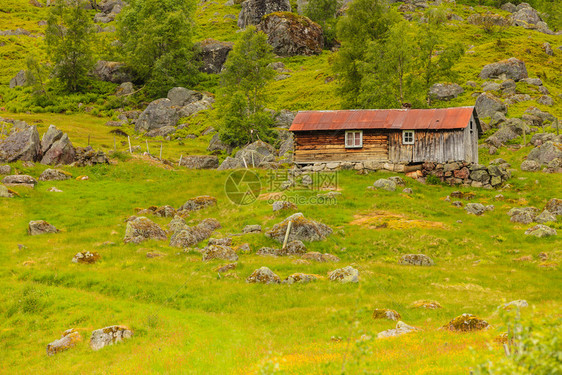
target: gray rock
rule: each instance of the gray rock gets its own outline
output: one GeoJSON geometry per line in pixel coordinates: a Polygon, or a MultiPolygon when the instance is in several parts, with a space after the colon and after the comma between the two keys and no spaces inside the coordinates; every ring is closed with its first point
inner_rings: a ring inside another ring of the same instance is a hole
{"type": "Polygon", "coordinates": [[[93,76],[100,80],[120,84],[126,82],[131,82],[135,80],[135,78],[130,69],[126,67],[124,63],[119,62],[105,61],[101,60],[96,63],[92,72],[93,76]]]}
{"type": "Polygon", "coordinates": [[[493,128],[498,126],[500,124],[505,123],[503,122],[507,121],[506,115],[500,112],[496,112],[496,113],[492,115],[489,126],[493,128]]]}
{"type": "Polygon", "coordinates": [[[558,235],[556,229],[547,226],[542,224],[538,224],[526,230],[525,233],[527,235],[531,235],[540,238],[554,236],[558,235]]]}
{"type": "Polygon", "coordinates": [[[432,266],[434,265],[434,261],[429,257],[423,254],[405,254],[407,255],[403,255],[399,261],[399,264],[403,265],[422,266],[432,266]]]}
{"type": "Polygon", "coordinates": [[[233,47],[233,43],[229,42],[222,42],[212,39],[204,39],[199,45],[199,50],[198,57],[202,62],[201,71],[210,74],[216,74],[220,73],[227,58],[229,53],[233,47]]]}
{"type": "Polygon", "coordinates": [[[553,98],[547,95],[544,95],[537,99],[537,103],[549,106],[553,106],[554,104],[553,98]]]}
{"type": "Polygon", "coordinates": [[[557,143],[550,141],[546,141],[543,145],[536,147],[532,149],[527,158],[527,160],[532,160],[537,162],[541,164],[547,164],[553,160],[557,158],[562,158],[562,143],[557,143]]]}
{"type": "Polygon", "coordinates": [[[511,16],[513,21],[516,26],[522,26],[535,25],[541,22],[541,18],[538,12],[534,9],[530,7],[525,7],[519,9],[511,16]]]}
{"type": "Polygon", "coordinates": [[[273,202],[272,207],[273,212],[275,212],[283,210],[296,210],[297,206],[293,203],[286,201],[280,200],[282,201],[277,201],[273,202]]]}
{"type": "Polygon", "coordinates": [[[36,179],[28,175],[10,175],[8,176],[7,176],[2,179],[2,183],[9,186],[25,186],[29,187],[34,188],[37,183],[36,179]]]}
{"type": "Polygon", "coordinates": [[[346,267],[334,270],[328,273],[328,277],[330,281],[336,281],[342,283],[359,283],[359,271],[351,266],[346,267]]]}
{"type": "MultiPolygon", "coordinates": [[[[276,127],[285,128],[289,128],[292,124],[296,115],[296,112],[294,112],[287,110],[283,109],[275,114],[274,116],[275,124],[276,127]]],[[[275,64],[280,64],[278,63],[272,63],[275,64]]]]}
{"type": "Polygon", "coordinates": [[[400,336],[408,333],[417,331],[418,329],[405,323],[401,321],[400,320],[397,324],[395,329],[391,329],[383,331],[379,333],[378,332],[377,338],[383,338],[400,336]]]}
{"type": "Polygon", "coordinates": [[[123,82],[118,88],[115,94],[117,96],[125,96],[130,95],[134,93],[134,86],[132,82],[123,82]]]}
{"type": "Polygon", "coordinates": [[[59,231],[57,228],[47,222],[43,220],[39,220],[37,221],[30,221],[28,227],[28,234],[32,236],[50,233],[58,233],[59,231]]]}
{"type": "Polygon", "coordinates": [[[44,134],[41,140],[41,148],[42,154],[46,153],[52,146],[55,142],[61,139],[63,135],[63,132],[57,129],[54,125],[50,125],[48,129],[44,134]]]}
{"type": "Polygon", "coordinates": [[[475,104],[475,108],[480,118],[488,117],[492,117],[496,112],[507,113],[507,108],[505,104],[500,99],[489,93],[483,93],[478,96],[475,104]]]}
{"type": "Polygon", "coordinates": [[[276,12],[292,12],[289,0],[247,0],[242,3],[242,9],[238,17],[238,27],[243,29],[250,25],[256,25],[260,23],[263,16],[276,12]]]}
{"type": "Polygon", "coordinates": [[[0,143],[0,161],[13,162],[18,160],[34,162],[40,160],[41,150],[41,145],[38,132],[36,126],[28,126],[23,129],[21,129],[14,127],[10,135],[5,140],[0,143]]]}
{"type": "Polygon", "coordinates": [[[52,144],[52,145],[44,155],[40,162],[43,164],[49,165],[64,164],[69,164],[73,163],[76,159],[76,151],[73,146],[66,133],[61,137],[61,138],[52,144]]]}
{"type": "Polygon", "coordinates": [[[262,141],[257,141],[240,150],[236,153],[235,158],[241,161],[244,167],[255,167],[260,166],[261,163],[266,162],[270,162],[274,161],[276,152],[274,147],[262,141]]]}
{"type": "Polygon", "coordinates": [[[0,175],[10,175],[11,173],[11,166],[9,165],[0,165],[0,175]]]}
{"type": "MultiPolygon", "coordinates": [[[[268,35],[268,42],[273,48],[275,54],[286,57],[300,55],[311,55],[320,54],[322,51],[324,40],[322,28],[317,24],[305,17],[289,13],[273,13],[263,17],[256,29],[263,32],[268,35]]],[[[253,0],[246,0],[248,2],[253,0]]]]}
{"type": "Polygon", "coordinates": [[[248,225],[244,227],[242,232],[245,233],[261,233],[262,229],[262,226],[257,224],[253,225],[248,225]]]}
{"type": "Polygon", "coordinates": [[[90,340],[90,348],[95,351],[99,350],[107,346],[113,345],[117,343],[121,342],[132,337],[133,333],[131,330],[124,326],[115,325],[93,331],[90,340]]]}
{"type": "Polygon", "coordinates": [[[506,3],[504,4],[503,4],[499,7],[503,10],[512,13],[516,12],[516,6],[514,4],[510,3],[506,3]]]}
{"type": "Polygon", "coordinates": [[[204,98],[202,94],[196,91],[190,90],[183,87],[175,87],[168,91],[167,97],[170,101],[172,106],[181,107],[198,101],[204,98]]]}
{"type": "Polygon", "coordinates": [[[501,87],[499,83],[493,82],[487,81],[489,82],[484,82],[482,86],[482,90],[486,92],[491,91],[500,91],[501,87]]]}
{"type": "Polygon", "coordinates": [[[166,232],[158,225],[149,219],[141,216],[127,222],[127,225],[124,240],[125,243],[135,243],[137,244],[150,239],[159,240],[167,240],[166,232]]]}
{"type": "Polygon", "coordinates": [[[396,183],[393,181],[389,179],[380,179],[376,181],[375,181],[373,185],[375,188],[390,191],[395,191],[396,189],[396,183]]]}
{"type": "Polygon", "coordinates": [[[540,171],[541,167],[540,163],[534,160],[526,160],[521,163],[520,169],[523,171],[528,172],[535,172],[540,171]]]}
{"type": "Polygon", "coordinates": [[[207,151],[213,152],[216,151],[223,151],[229,154],[232,152],[233,148],[232,146],[226,144],[220,140],[220,138],[219,133],[215,133],[217,134],[214,134],[207,149],[207,151]]]}
{"type": "Polygon", "coordinates": [[[39,178],[39,181],[55,181],[66,180],[71,178],[71,174],[67,172],[61,170],[55,169],[45,169],[47,170],[43,171],[39,178]]]}
{"type": "Polygon", "coordinates": [[[520,81],[527,83],[528,85],[541,86],[543,85],[542,80],[539,78],[525,78],[520,81]]]}
{"type": "Polygon", "coordinates": [[[547,112],[542,111],[535,107],[530,107],[524,112],[527,114],[533,115],[539,117],[543,122],[546,121],[553,122],[555,121],[555,117],[551,114],[547,112]]]}
{"type": "Polygon", "coordinates": [[[150,137],[166,137],[175,133],[178,130],[173,126],[164,126],[159,128],[148,131],[145,135],[145,136],[150,137]]]}
{"type": "Polygon", "coordinates": [[[480,182],[484,184],[488,183],[490,179],[490,176],[487,170],[476,170],[470,172],[470,179],[474,181],[480,182]]]}
{"type": "Polygon", "coordinates": [[[79,332],[74,329],[68,329],[62,334],[61,338],[52,342],[47,345],[46,351],[48,356],[52,356],[56,354],[69,349],[76,346],[76,344],[83,340],[79,332]]]}
{"type": "Polygon", "coordinates": [[[13,88],[21,86],[25,86],[27,83],[27,75],[25,70],[21,70],[10,80],[9,85],[10,88],[13,88]]]}
{"type": "Polygon", "coordinates": [[[222,245],[211,245],[204,248],[202,252],[202,261],[208,261],[218,259],[233,261],[237,261],[239,257],[236,253],[231,247],[222,245]]]}
{"type": "Polygon", "coordinates": [[[545,53],[550,56],[554,56],[554,51],[553,51],[551,46],[550,43],[546,42],[544,43],[543,43],[542,47],[545,53]]]}
{"type": "Polygon", "coordinates": [[[211,196],[203,195],[204,196],[199,196],[188,200],[181,206],[179,210],[194,211],[200,210],[208,207],[217,206],[217,199],[211,196]]]}
{"type": "Polygon", "coordinates": [[[185,248],[193,246],[202,241],[210,237],[214,231],[220,227],[220,223],[215,219],[205,219],[195,226],[190,227],[186,225],[176,225],[176,230],[170,240],[170,246],[174,247],[185,248]]]}
{"type": "Polygon", "coordinates": [[[509,79],[504,81],[503,81],[500,86],[501,91],[505,94],[515,94],[516,92],[516,84],[514,80],[509,79]]]}
{"type": "Polygon", "coordinates": [[[241,161],[232,157],[227,157],[220,165],[217,170],[224,170],[235,169],[244,168],[244,166],[241,161]]]}
{"type": "Polygon", "coordinates": [[[484,212],[488,211],[487,207],[479,203],[468,203],[465,207],[465,212],[466,210],[467,214],[471,214],[479,216],[483,214],[484,212]]]}
{"type": "Polygon", "coordinates": [[[246,280],[247,283],[275,284],[279,284],[281,281],[280,277],[277,275],[267,267],[261,267],[253,272],[246,280]]]}
{"type": "Polygon", "coordinates": [[[14,194],[5,186],[1,184],[0,185],[0,198],[12,198],[14,194]]]}
{"type": "Polygon", "coordinates": [[[549,222],[556,222],[557,220],[556,216],[548,211],[546,210],[545,209],[542,213],[537,216],[536,216],[534,221],[537,223],[542,224],[549,222]]]}
{"type": "Polygon", "coordinates": [[[482,70],[479,76],[482,79],[494,79],[498,78],[505,79],[511,79],[517,82],[518,81],[525,78],[528,78],[528,75],[525,64],[524,62],[516,58],[513,57],[506,60],[486,65],[482,70]]]}
{"type": "Polygon", "coordinates": [[[191,155],[182,159],[181,167],[182,165],[189,169],[215,169],[219,167],[219,161],[217,156],[209,155],[191,155]]]}
{"type": "Polygon", "coordinates": [[[545,209],[547,210],[554,215],[562,215],[562,199],[555,198],[551,198],[547,203],[545,209]]]}
{"type": "Polygon", "coordinates": [[[517,207],[509,210],[507,214],[510,216],[510,221],[512,222],[525,224],[529,224],[535,221],[536,216],[539,214],[539,210],[534,207],[517,207]]]}
{"type": "Polygon", "coordinates": [[[444,101],[448,101],[456,97],[464,92],[464,89],[460,85],[453,83],[454,84],[442,83],[437,83],[430,87],[429,93],[430,97],[434,100],[444,101]]]}
{"type": "Polygon", "coordinates": [[[167,126],[175,126],[179,119],[179,115],[177,111],[173,106],[171,100],[164,98],[151,102],[138,118],[135,125],[135,131],[147,131],[167,126]]]}
{"type": "Polygon", "coordinates": [[[297,240],[304,241],[322,241],[334,231],[328,226],[322,223],[310,219],[306,219],[302,213],[296,213],[286,218],[283,222],[274,225],[270,231],[266,232],[266,236],[272,238],[280,243],[283,243],[287,230],[288,222],[292,222],[291,230],[289,234],[288,240],[293,241],[297,240]]]}
{"type": "Polygon", "coordinates": [[[214,98],[204,96],[201,100],[186,104],[183,107],[179,108],[179,117],[189,117],[194,115],[201,111],[206,110],[212,108],[212,104],[214,103],[214,98]]]}
{"type": "Polygon", "coordinates": [[[514,139],[523,134],[523,130],[528,134],[530,130],[529,128],[522,120],[510,118],[504,123],[500,127],[500,129],[486,140],[487,143],[499,148],[505,143],[510,140],[514,139]]]}

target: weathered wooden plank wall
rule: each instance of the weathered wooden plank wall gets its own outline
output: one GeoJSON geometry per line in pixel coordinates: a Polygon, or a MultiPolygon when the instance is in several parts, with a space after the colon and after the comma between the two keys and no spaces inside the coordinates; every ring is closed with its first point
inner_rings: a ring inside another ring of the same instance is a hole
{"type": "Polygon", "coordinates": [[[402,131],[392,132],[389,137],[389,158],[391,162],[409,163],[413,163],[429,161],[436,162],[445,162],[451,160],[465,160],[465,135],[462,129],[456,130],[429,130],[425,131],[415,130],[415,140],[413,145],[406,145],[402,143],[402,131]]]}

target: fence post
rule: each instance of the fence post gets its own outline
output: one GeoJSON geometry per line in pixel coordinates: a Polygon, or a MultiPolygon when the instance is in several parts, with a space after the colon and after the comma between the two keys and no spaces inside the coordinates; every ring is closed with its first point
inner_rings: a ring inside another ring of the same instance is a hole
{"type": "Polygon", "coordinates": [[[148,141],[149,140],[145,140],[146,142],[147,153],[150,154],[149,150],[148,141]]]}
{"type": "Polygon", "coordinates": [[[129,148],[130,153],[132,153],[132,149],[131,145],[130,136],[128,136],[128,140],[129,148]]]}
{"type": "Polygon", "coordinates": [[[160,160],[162,160],[162,155],[163,143],[161,140],[160,155],[160,160]]]}

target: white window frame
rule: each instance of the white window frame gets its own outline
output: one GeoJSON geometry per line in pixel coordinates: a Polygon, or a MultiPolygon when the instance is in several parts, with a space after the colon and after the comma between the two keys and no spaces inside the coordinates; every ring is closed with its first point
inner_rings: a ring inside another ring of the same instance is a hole
{"type": "Polygon", "coordinates": [[[357,131],[346,131],[345,134],[345,148],[362,148],[363,146],[363,131],[359,130],[355,130],[357,131]],[[356,134],[360,134],[359,144],[356,143],[356,134]],[[348,140],[349,140],[350,136],[352,140],[352,144],[349,144],[348,140]]]}
{"type": "Polygon", "coordinates": [[[403,130],[403,138],[402,140],[404,145],[413,145],[415,140],[415,134],[414,130],[403,130]],[[406,138],[410,138],[411,135],[411,140],[406,138]]]}

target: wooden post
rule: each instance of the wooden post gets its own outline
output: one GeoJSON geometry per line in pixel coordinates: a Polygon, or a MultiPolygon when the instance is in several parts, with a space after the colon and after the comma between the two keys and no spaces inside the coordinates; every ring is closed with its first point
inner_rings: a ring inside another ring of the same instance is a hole
{"type": "Polygon", "coordinates": [[[290,232],[292,225],[292,219],[288,224],[287,229],[284,240],[283,244],[282,249],[285,249],[287,244],[290,232]]]}
{"type": "Polygon", "coordinates": [[[163,146],[163,142],[161,141],[160,156],[160,160],[162,160],[162,154],[163,146]]]}
{"type": "Polygon", "coordinates": [[[149,150],[148,141],[146,140],[145,139],[146,143],[147,153],[150,154],[149,150]]]}
{"type": "Polygon", "coordinates": [[[129,148],[130,153],[132,153],[132,148],[130,138],[130,136],[128,136],[128,140],[129,148]]]}
{"type": "Polygon", "coordinates": [[[116,137],[114,137],[114,153],[116,150],[116,137]]]}
{"type": "Polygon", "coordinates": [[[183,155],[181,153],[179,163],[178,165],[181,166],[182,159],[183,155]]]}
{"type": "Polygon", "coordinates": [[[557,137],[559,134],[559,123],[558,118],[555,118],[555,125],[557,137]]]}

